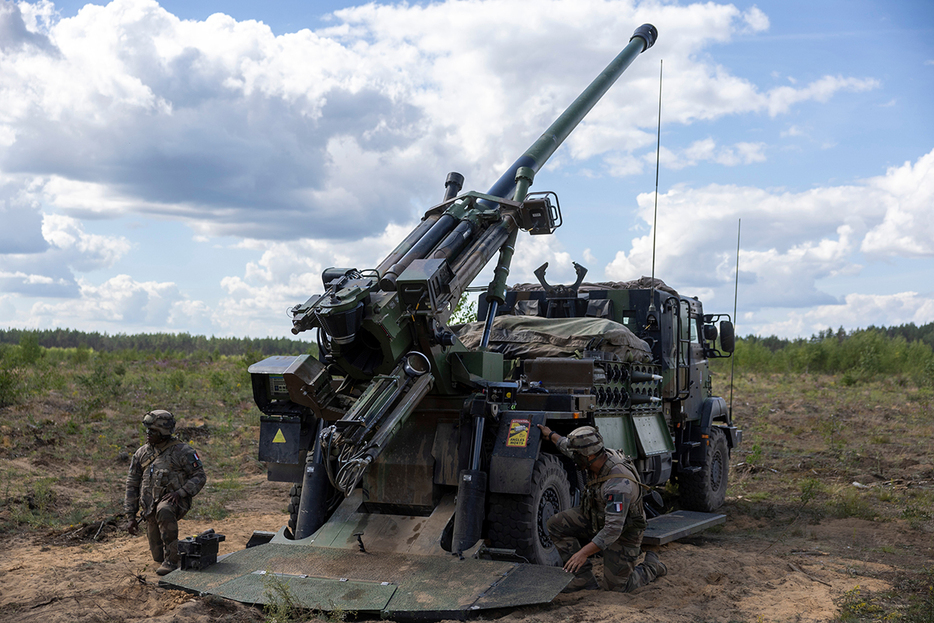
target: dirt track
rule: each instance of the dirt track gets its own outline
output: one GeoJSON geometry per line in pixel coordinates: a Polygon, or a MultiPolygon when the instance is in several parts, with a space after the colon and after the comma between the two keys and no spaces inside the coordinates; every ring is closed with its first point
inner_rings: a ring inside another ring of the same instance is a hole
{"type": "MultiPolygon", "coordinates": [[[[857,587],[878,594],[898,589],[906,570],[934,566],[934,539],[901,521],[878,523],[857,519],[825,519],[813,526],[802,520],[746,517],[734,499],[726,504],[727,524],[713,532],[664,546],[660,554],[670,573],[650,586],[629,595],[591,591],[559,596],[550,604],[495,614],[503,622],[573,621],[614,622],[674,621],[828,621],[836,618],[843,595],[857,587]]],[[[0,546],[0,620],[51,623],[82,621],[262,621],[262,611],[215,598],[196,598],[183,592],[160,589],[144,536],[131,537],[106,524],[94,540],[97,523],[80,533],[16,538],[0,546]]],[[[227,536],[220,553],[241,549],[253,529],[276,530],[285,522],[285,486],[253,480],[248,502],[239,502],[230,518],[207,525],[183,521],[182,532],[193,533],[211,527],[227,536]]]]}

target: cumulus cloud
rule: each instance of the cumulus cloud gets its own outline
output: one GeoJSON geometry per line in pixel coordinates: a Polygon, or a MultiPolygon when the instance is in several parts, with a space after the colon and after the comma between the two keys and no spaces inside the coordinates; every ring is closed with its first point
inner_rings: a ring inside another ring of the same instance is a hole
{"type": "Polygon", "coordinates": [[[210,311],[203,302],[186,300],[173,282],[137,282],[128,275],[120,274],[99,285],[95,285],[84,279],[79,280],[80,295],[77,300],[60,303],[38,302],[31,307],[30,323],[37,328],[62,326],[76,328],[88,328],[146,332],[167,331],[202,331],[209,326],[210,311]]]}
{"type": "MultiPolygon", "coordinates": [[[[911,163],[892,168],[885,175],[846,186],[826,187],[795,193],[734,186],[712,185],[697,189],[678,187],[658,196],[659,223],[656,274],[665,275],[673,286],[711,287],[731,285],[735,274],[735,243],[738,220],[742,219],[741,285],[748,308],[797,307],[836,303],[836,299],[816,286],[821,279],[858,274],[863,267],[853,257],[858,250],[884,255],[931,255],[930,205],[934,188],[934,151],[911,163]]],[[[630,249],[619,252],[604,270],[611,279],[627,279],[651,272],[652,235],[651,231],[632,240],[630,249]]],[[[652,223],[654,195],[646,193],[638,197],[640,216],[648,226],[652,223]]]]}
{"type": "Polygon", "coordinates": [[[0,171],[0,221],[3,225],[0,229],[0,258],[5,254],[39,253],[48,249],[48,244],[41,232],[42,218],[40,203],[26,182],[5,176],[0,171]]]}
{"type": "MultiPolygon", "coordinates": [[[[388,224],[410,221],[414,202],[425,208],[433,202],[447,169],[462,170],[470,186],[484,190],[618,51],[634,25],[653,17],[667,24],[658,44],[662,56],[678,64],[670,119],[678,124],[756,110],[776,115],[807,99],[825,100],[838,90],[872,88],[871,80],[830,76],[800,89],[788,87],[763,93],[753,84],[701,59],[698,52],[737,33],[766,31],[769,18],[755,6],[742,13],[732,5],[659,6],[592,0],[549,0],[529,14],[521,0],[359,6],[338,11],[332,28],[275,36],[265,24],[216,14],[203,21],[182,21],[151,0],[116,0],[105,6],[87,5],[72,19],[51,20],[49,3],[4,2],[1,22],[10,42],[0,74],[0,168],[8,174],[25,173],[45,176],[44,196],[58,209],[82,217],[114,216],[132,211],[188,220],[200,234],[249,236],[268,239],[323,238],[349,240],[378,234],[388,224]]],[[[656,81],[654,66],[637,63],[627,72],[627,90],[612,90],[570,140],[565,157],[582,160],[601,155],[608,174],[622,176],[638,169],[633,155],[652,146],[656,81]]],[[[738,144],[709,156],[712,161],[730,165],[761,161],[762,147],[738,144]]]]}
{"type": "MultiPolygon", "coordinates": [[[[919,325],[928,323],[934,315],[934,297],[910,291],[888,295],[852,294],[846,296],[844,301],[837,304],[822,305],[803,312],[793,310],[782,320],[761,322],[757,327],[757,334],[762,335],[775,335],[788,338],[816,334],[819,330],[834,329],[841,326],[851,328],[865,328],[872,325],[879,326],[892,326],[911,323],[919,325]]],[[[754,320],[753,314],[747,319],[754,320]]]]}
{"type": "Polygon", "coordinates": [[[33,48],[53,55],[57,50],[46,35],[36,31],[37,23],[42,16],[47,17],[52,3],[42,2],[35,5],[25,4],[21,7],[12,2],[1,2],[0,7],[0,50],[7,53],[25,49],[33,48]],[[24,7],[27,14],[22,13],[24,7]]]}
{"type": "Polygon", "coordinates": [[[67,216],[51,214],[42,215],[30,209],[20,210],[13,209],[9,212],[10,223],[32,225],[36,219],[41,219],[42,242],[29,241],[28,232],[24,239],[28,244],[6,244],[0,254],[0,290],[33,296],[74,297],[79,296],[79,289],[74,274],[112,266],[130,249],[130,243],[123,237],[104,236],[87,233],[80,221],[67,216]]]}
{"type": "Polygon", "coordinates": [[[890,168],[885,175],[870,179],[868,185],[885,196],[886,210],[884,220],[868,232],[861,246],[862,251],[873,254],[925,257],[934,256],[934,223],[931,218],[934,205],[934,150],[921,158],[914,164],[907,162],[901,166],[890,168]]]}

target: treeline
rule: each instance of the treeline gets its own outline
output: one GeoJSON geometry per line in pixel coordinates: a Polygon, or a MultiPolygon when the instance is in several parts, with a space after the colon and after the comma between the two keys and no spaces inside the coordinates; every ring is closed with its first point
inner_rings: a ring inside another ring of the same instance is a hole
{"type": "Polygon", "coordinates": [[[934,387],[934,322],[919,326],[911,324],[889,328],[873,327],[848,332],[842,329],[822,331],[810,338],[789,340],[775,337],[746,336],[737,340],[735,362],[737,371],[765,372],[821,373],[842,375],[844,383],[854,383],[887,375],[907,377],[923,386],[934,387]]]}
{"type": "Polygon", "coordinates": [[[890,339],[903,338],[908,342],[922,342],[934,348],[934,322],[918,326],[913,323],[887,328],[871,325],[865,329],[861,329],[848,332],[841,327],[837,330],[829,329],[819,332],[808,339],[800,338],[792,339],[778,338],[777,336],[761,337],[749,335],[742,339],[760,344],[772,351],[776,352],[788,346],[804,342],[811,343],[819,343],[832,339],[842,342],[849,338],[865,332],[880,334],[890,339]]]}
{"type": "Polygon", "coordinates": [[[285,338],[264,338],[208,337],[183,333],[123,334],[109,335],[105,333],[76,331],[71,329],[48,329],[44,330],[0,329],[0,344],[18,345],[33,344],[46,348],[77,349],[88,349],[98,352],[116,352],[135,351],[143,353],[170,353],[184,356],[199,353],[210,353],[228,356],[243,355],[247,353],[263,355],[295,355],[317,351],[316,347],[310,342],[285,338]]]}

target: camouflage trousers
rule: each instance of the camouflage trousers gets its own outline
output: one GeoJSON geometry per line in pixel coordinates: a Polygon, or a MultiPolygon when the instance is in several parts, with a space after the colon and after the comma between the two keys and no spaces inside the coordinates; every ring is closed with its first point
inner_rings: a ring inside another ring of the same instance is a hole
{"type": "Polygon", "coordinates": [[[166,559],[173,563],[178,564],[179,557],[177,545],[178,537],[178,520],[176,507],[166,501],[158,502],[154,511],[145,518],[147,525],[147,535],[151,553],[154,561],[162,563],[166,559]]]}
{"type": "MultiPolygon", "coordinates": [[[[604,580],[602,584],[603,589],[620,592],[630,592],[655,580],[659,570],[652,564],[635,564],[641,553],[642,531],[634,538],[621,538],[610,544],[603,550],[604,570],[604,580]]],[[[547,521],[547,528],[549,536],[559,553],[564,564],[571,556],[592,540],[595,534],[591,529],[589,520],[581,513],[579,508],[571,508],[556,514],[547,521]]],[[[589,558],[576,574],[575,584],[585,585],[595,580],[590,559],[589,558]]]]}

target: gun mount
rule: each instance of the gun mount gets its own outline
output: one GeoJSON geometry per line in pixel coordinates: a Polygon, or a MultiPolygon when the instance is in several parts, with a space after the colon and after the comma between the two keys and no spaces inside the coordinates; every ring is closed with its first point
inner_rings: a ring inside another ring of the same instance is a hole
{"type": "Polygon", "coordinates": [[[506,282],[519,229],[534,235],[551,235],[563,220],[555,193],[528,193],[536,173],[637,56],[654,44],[658,31],[648,23],[637,29],[624,49],[585,90],[486,192],[459,193],[465,180],[459,173],[448,174],[443,201],[428,210],[419,225],[373,270],[329,268],[322,275],[325,292],[291,309],[293,333],[316,329],[322,366],[313,385],[324,388],[324,393],[306,391],[302,395],[317,413],[324,413],[334,400],[333,381],[339,379],[344,390],[362,382],[362,396],[335,424],[324,429],[322,441],[338,459],[339,466],[332,473],[331,483],[347,496],[359,482],[367,466],[380,454],[396,431],[429,391],[442,396],[464,393],[454,376],[452,353],[467,353],[446,323],[463,293],[496,254],[500,254],[485,299],[491,306],[490,327],[497,307],[505,301],[506,282]],[[416,374],[406,372],[404,363],[418,361],[416,374]]]}

